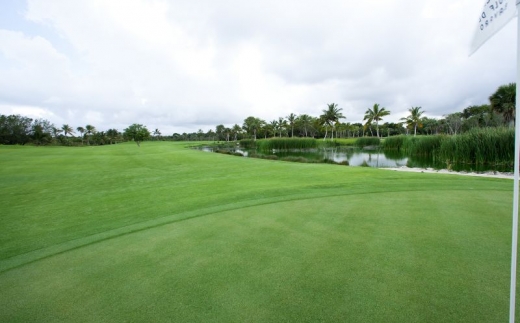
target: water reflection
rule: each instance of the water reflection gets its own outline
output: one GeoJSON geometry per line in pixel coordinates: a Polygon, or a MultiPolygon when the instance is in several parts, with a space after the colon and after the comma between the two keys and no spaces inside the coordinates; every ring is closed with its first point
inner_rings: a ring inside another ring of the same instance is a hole
{"type": "MultiPolygon", "coordinates": [[[[512,167],[505,165],[482,165],[460,164],[449,164],[445,161],[438,161],[430,156],[407,156],[405,153],[391,150],[384,151],[379,149],[367,150],[349,147],[340,147],[338,148],[300,150],[288,150],[280,151],[274,150],[270,152],[259,152],[242,149],[230,149],[231,152],[238,152],[247,157],[251,154],[256,154],[275,155],[279,158],[290,157],[302,157],[309,160],[316,161],[325,159],[329,159],[339,163],[346,161],[352,166],[366,166],[380,168],[390,168],[406,166],[409,167],[443,169],[449,168],[455,171],[467,171],[480,172],[493,170],[503,172],[508,172],[512,171],[512,167]]],[[[212,147],[204,147],[203,151],[213,151],[212,147]]]]}

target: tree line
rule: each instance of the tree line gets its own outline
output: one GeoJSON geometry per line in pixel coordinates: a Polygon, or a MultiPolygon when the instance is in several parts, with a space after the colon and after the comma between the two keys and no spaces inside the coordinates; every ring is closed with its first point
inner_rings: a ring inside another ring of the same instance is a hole
{"type": "Polygon", "coordinates": [[[499,87],[489,98],[489,104],[467,106],[463,111],[445,115],[439,119],[431,118],[424,116],[425,111],[419,106],[410,108],[406,117],[402,118],[397,123],[389,122],[381,123],[385,116],[390,115],[390,111],[376,103],[365,111],[363,123],[356,123],[342,122],[346,118],[342,113],[342,109],[335,103],[328,104],[320,116],[311,116],[306,114],[296,115],[292,113],[285,117],[280,117],[269,122],[253,116],[247,117],[241,126],[237,124],[231,127],[227,127],[221,124],[206,132],[200,131],[193,133],[173,134],[174,140],[215,140],[224,141],[237,140],[245,138],[294,137],[310,137],[327,139],[370,136],[381,137],[386,137],[403,134],[423,135],[442,134],[454,135],[466,132],[476,127],[498,127],[506,125],[514,126],[515,114],[516,84],[511,83],[499,87]]]}
{"type": "Polygon", "coordinates": [[[30,118],[18,115],[0,115],[0,144],[22,144],[31,143],[37,145],[57,144],[62,145],[98,145],[113,144],[132,139],[138,146],[142,140],[154,140],[199,141],[203,140],[220,141],[235,141],[246,138],[251,139],[277,137],[310,137],[327,139],[370,136],[385,137],[402,134],[424,135],[439,134],[457,135],[477,127],[497,127],[505,125],[514,126],[515,115],[516,83],[511,83],[499,87],[489,98],[489,104],[469,106],[462,111],[445,115],[440,119],[430,118],[423,115],[425,111],[419,106],[410,108],[406,117],[395,123],[391,122],[381,123],[386,116],[390,115],[390,111],[376,103],[365,111],[363,123],[344,122],[345,117],[336,103],[329,103],[320,116],[311,116],[307,114],[297,115],[293,113],[268,122],[260,118],[249,116],[243,121],[242,125],[236,124],[230,127],[221,124],[205,132],[201,129],[192,133],[175,133],[170,136],[163,136],[158,128],[151,133],[145,125],[133,124],[121,132],[116,129],[109,129],[105,131],[99,131],[92,125],[81,126],[74,128],[67,124],[57,127],[47,120],[30,118]]]}
{"type": "Polygon", "coordinates": [[[134,140],[139,146],[141,141],[146,140],[153,136],[153,138],[159,138],[161,134],[158,128],[151,134],[146,127],[140,124],[133,124],[121,132],[116,129],[109,129],[105,131],[98,131],[95,126],[89,124],[85,126],[80,126],[75,129],[67,124],[57,127],[46,119],[34,119],[19,115],[0,115],[0,144],[9,145],[24,145],[28,143],[36,145],[48,145],[52,144],[57,145],[73,146],[82,145],[98,145],[115,144],[123,141],[134,140]]]}

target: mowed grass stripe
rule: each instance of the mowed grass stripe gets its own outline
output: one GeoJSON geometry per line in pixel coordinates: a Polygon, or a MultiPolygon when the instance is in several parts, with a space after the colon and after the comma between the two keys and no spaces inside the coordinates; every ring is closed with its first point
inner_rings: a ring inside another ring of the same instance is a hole
{"type": "Polygon", "coordinates": [[[468,192],[436,191],[429,195],[418,192],[390,192],[377,194],[379,208],[370,208],[362,195],[331,197],[283,202],[226,211],[133,233],[39,261],[0,275],[0,302],[4,305],[0,320],[12,322],[49,321],[87,322],[130,321],[241,322],[335,322],[339,321],[374,322],[485,322],[506,320],[507,316],[509,254],[508,217],[486,211],[500,211],[509,198],[502,193],[494,194],[491,205],[485,202],[488,192],[468,192]],[[461,208],[467,199],[475,199],[481,201],[461,208]],[[424,209],[429,204],[435,205],[434,209],[424,209]]]}

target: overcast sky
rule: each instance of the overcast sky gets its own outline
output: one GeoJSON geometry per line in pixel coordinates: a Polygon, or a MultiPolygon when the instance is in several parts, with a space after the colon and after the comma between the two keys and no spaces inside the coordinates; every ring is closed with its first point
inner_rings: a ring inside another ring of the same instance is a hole
{"type": "Polygon", "coordinates": [[[166,1],[144,0],[28,0],[0,0],[0,114],[16,114],[49,120],[59,127],[66,123],[74,128],[92,123],[99,131],[114,128],[122,130],[132,123],[142,123],[152,130],[158,128],[164,135],[213,129],[219,124],[231,126],[251,115],[269,121],[295,113],[319,116],[328,103],[337,103],[347,118],[344,122],[361,122],[366,110],[376,102],[392,112],[382,122],[396,122],[413,106],[421,106],[429,118],[460,111],[470,105],[488,103],[488,97],[501,85],[516,81],[516,18],[477,52],[469,57],[469,47],[484,0],[313,0],[174,0],[166,1]]]}

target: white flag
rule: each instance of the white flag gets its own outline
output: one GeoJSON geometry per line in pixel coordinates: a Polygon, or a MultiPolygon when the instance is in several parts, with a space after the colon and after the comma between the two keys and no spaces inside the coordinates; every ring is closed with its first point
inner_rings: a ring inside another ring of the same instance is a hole
{"type": "Polygon", "coordinates": [[[516,16],[516,0],[485,0],[485,5],[480,15],[478,25],[471,44],[470,55],[476,51],[490,38],[504,26],[513,18],[516,16]]]}

